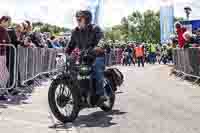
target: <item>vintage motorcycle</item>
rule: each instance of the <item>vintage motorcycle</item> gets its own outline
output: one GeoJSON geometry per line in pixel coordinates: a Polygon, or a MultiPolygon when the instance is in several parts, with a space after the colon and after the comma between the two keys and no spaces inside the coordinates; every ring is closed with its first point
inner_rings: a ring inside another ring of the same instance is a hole
{"type": "MultiPolygon", "coordinates": [[[[53,114],[57,119],[63,123],[72,122],[76,119],[81,109],[85,108],[89,108],[98,107],[97,104],[98,99],[95,92],[96,92],[95,83],[96,82],[92,75],[93,71],[93,67],[92,66],[95,60],[95,57],[86,50],[81,53],[81,57],[79,63],[78,63],[72,59],[74,58],[68,58],[66,61],[66,70],[56,77],[51,84],[49,89],[48,96],[48,100],[50,108],[53,114]]],[[[108,73],[110,72],[106,70],[105,71],[104,81],[103,88],[104,86],[105,95],[107,100],[100,106],[99,106],[102,110],[106,112],[111,111],[115,102],[115,93],[117,86],[117,84],[113,82],[114,77],[108,73]]]]}

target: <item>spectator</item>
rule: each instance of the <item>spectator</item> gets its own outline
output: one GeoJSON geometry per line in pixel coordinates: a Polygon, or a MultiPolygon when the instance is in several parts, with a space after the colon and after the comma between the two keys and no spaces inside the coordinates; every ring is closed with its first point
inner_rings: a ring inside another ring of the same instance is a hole
{"type": "Polygon", "coordinates": [[[47,40],[47,36],[44,34],[40,33],[41,35],[41,39],[42,47],[48,48],[47,40]]]}
{"type": "MultiPolygon", "coordinates": [[[[21,24],[17,24],[15,28],[13,29],[9,29],[9,35],[11,39],[11,42],[17,49],[18,45],[23,45],[23,40],[22,40],[24,28],[22,22],[21,24]]],[[[9,49],[9,55],[7,52],[7,66],[9,69],[10,77],[8,85],[10,87],[13,83],[15,78],[13,77],[15,77],[14,72],[14,68],[13,68],[15,60],[15,54],[14,49],[9,49]]],[[[20,81],[21,77],[20,76],[20,71],[18,71],[18,80],[16,84],[18,84],[18,86],[21,86],[21,81],[20,83],[21,79],[20,81]]],[[[8,91],[13,94],[17,94],[19,92],[13,88],[8,91]]],[[[17,50],[16,52],[18,52],[17,50]]],[[[17,63],[18,63],[18,62],[15,62],[17,63]]],[[[16,60],[17,61],[19,60],[16,60]]]]}
{"type": "Polygon", "coordinates": [[[52,48],[58,48],[54,45],[55,37],[56,36],[51,36],[51,38],[50,39],[52,48]]]}
{"type": "MultiPolygon", "coordinates": [[[[11,87],[14,82],[15,78],[14,67],[16,59],[14,58],[16,57],[15,50],[13,48],[9,47],[6,50],[6,57],[7,61],[6,62],[8,63],[6,63],[9,73],[10,76],[9,81],[7,84],[7,87],[11,87]]],[[[22,44],[21,35],[23,28],[22,30],[22,25],[17,24],[15,28],[10,28],[7,30],[11,41],[11,43],[16,49],[18,46],[18,45],[22,44]]],[[[10,93],[15,91],[13,90],[15,89],[10,89],[9,91],[10,93]]],[[[19,71],[18,73],[20,73],[19,71]]],[[[19,80],[19,77],[18,78],[19,80]]]]}
{"type": "Polygon", "coordinates": [[[110,52],[111,54],[111,49],[109,45],[107,43],[105,46],[105,51],[106,55],[105,53],[106,58],[105,62],[106,66],[109,66],[110,64],[111,56],[110,52]]]}
{"type": "Polygon", "coordinates": [[[0,43],[6,44],[11,42],[9,41],[11,41],[8,33],[7,30],[11,22],[11,18],[8,16],[4,16],[0,18],[0,43]]]}
{"type": "Polygon", "coordinates": [[[24,28],[23,35],[22,33],[23,37],[22,38],[23,42],[23,46],[26,47],[30,48],[35,47],[43,47],[41,46],[40,33],[38,32],[32,32],[32,25],[30,21],[26,20],[26,21],[22,23],[22,24],[24,28]]]}
{"type": "Polygon", "coordinates": [[[183,37],[185,41],[184,48],[188,48],[193,46],[191,45],[197,43],[194,41],[196,41],[191,32],[187,31],[183,34],[183,37]]]}
{"type": "Polygon", "coordinates": [[[167,63],[168,53],[169,52],[168,49],[168,45],[167,44],[163,44],[161,51],[161,57],[159,61],[159,65],[160,64],[162,60],[163,61],[165,65],[167,63]]]}
{"type": "Polygon", "coordinates": [[[177,22],[176,24],[175,22],[176,31],[178,36],[178,40],[179,48],[183,48],[185,43],[185,38],[184,40],[183,35],[186,31],[186,28],[183,27],[180,23],[181,22],[177,22]]]}
{"type": "MultiPolygon", "coordinates": [[[[6,47],[4,46],[0,46],[0,88],[2,88],[6,87],[6,85],[8,81],[9,78],[9,74],[8,69],[6,65],[6,47]]],[[[11,42],[9,35],[7,31],[8,28],[11,22],[11,18],[8,16],[4,16],[0,18],[0,43],[3,44],[7,44],[11,42]]],[[[0,99],[2,100],[6,99],[5,98],[1,93],[0,96],[1,94],[0,99]]]]}
{"type": "Polygon", "coordinates": [[[172,48],[177,48],[178,44],[178,42],[177,38],[173,38],[172,41],[172,48]]]}
{"type": "Polygon", "coordinates": [[[200,27],[198,30],[197,28],[196,37],[196,42],[199,46],[200,44],[200,27]]]}
{"type": "Polygon", "coordinates": [[[51,39],[51,43],[53,48],[62,48],[62,47],[59,43],[58,39],[55,38],[55,36],[52,36],[51,39]]]}
{"type": "Polygon", "coordinates": [[[29,48],[34,48],[35,46],[33,42],[32,41],[30,36],[27,36],[24,40],[24,47],[29,48]]]}
{"type": "Polygon", "coordinates": [[[27,25],[26,30],[29,34],[32,30],[32,25],[30,21],[26,20],[25,22],[27,25]]]}
{"type": "Polygon", "coordinates": [[[131,61],[134,65],[135,63],[133,61],[133,57],[132,59],[133,55],[132,57],[133,53],[133,52],[130,45],[129,44],[125,50],[125,51],[128,55],[127,58],[128,64],[131,64],[131,61]]]}
{"type": "Polygon", "coordinates": [[[36,47],[38,47],[42,48],[47,47],[46,42],[46,36],[41,33],[37,30],[36,29],[33,33],[32,30],[32,24],[28,21],[26,21],[28,25],[27,29],[32,42],[36,47]]]}
{"type": "Polygon", "coordinates": [[[40,32],[36,31],[30,34],[31,41],[35,44],[36,47],[44,48],[45,46],[43,38],[43,36],[40,32]]]}
{"type": "Polygon", "coordinates": [[[22,41],[22,35],[24,28],[22,24],[17,24],[15,28],[16,36],[17,37],[17,41],[20,42],[22,41]]]}
{"type": "Polygon", "coordinates": [[[189,57],[189,52],[185,52],[188,50],[186,49],[192,46],[191,43],[192,45],[195,41],[193,37],[191,32],[188,31],[184,33],[183,36],[183,37],[185,41],[184,48],[185,48],[184,51],[183,55],[185,55],[183,57],[185,58],[185,62],[184,62],[187,67],[188,65],[188,72],[190,73],[194,71],[194,70],[191,66],[190,57],[189,59],[190,55],[189,57]]]}
{"type": "Polygon", "coordinates": [[[53,47],[52,43],[50,39],[47,39],[47,44],[48,48],[53,48],[53,47]]]}
{"type": "Polygon", "coordinates": [[[23,27],[23,32],[21,34],[21,39],[23,48],[24,47],[33,47],[33,46],[30,35],[29,30],[30,32],[30,27],[27,22],[23,22],[22,24],[24,28],[23,27]]]}
{"type": "Polygon", "coordinates": [[[138,65],[139,68],[141,63],[143,68],[144,66],[144,50],[142,46],[142,45],[137,44],[137,46],[135,48],[135,54],[137,59],[138,65]]]}
{"type": "Polygon", "coordinates": [[[55,39],[53,43],[54,43],[54,44],[57,48],[61,48],[61,46],[58,39],[55,39]]]}
{"type": "Polygon", "coordinates": [[[156,60],[156,48],[154,44],[150,44],[149,47],[149,59],[151,64],[155,64],[156,60]]]}
{"type": "Polygon", "coordinates": [[[22,40],[24,40],[25,36],[26,37],[28,33],[28,24],[26,22],[22,22],[23,28],[22,36],[23,36],[22,40]]]}
{"type": "Polygon", "coordinates": [[[66,47],[67,43],[66,45],[66,40],[64,38],[60,37],[59,40],[59,44],[60,42],[61,47],[66,47]]]}

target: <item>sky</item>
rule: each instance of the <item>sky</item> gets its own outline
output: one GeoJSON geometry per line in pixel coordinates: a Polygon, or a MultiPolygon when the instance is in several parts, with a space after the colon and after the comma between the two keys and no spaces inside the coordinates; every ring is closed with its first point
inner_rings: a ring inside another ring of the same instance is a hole
{"type": "MultiPolygon", "coordinates": [[[[82,9],[86,9],[90,5],[95,5],[95,0],[0,0],[1,5],[0,6],[0,15],[8,15],[12,17],[15,22],[21,22],[26,19],[33,21],[37,21],[48,22],[48,23],[71,28],[75,26],[76,24],[74,19],[74,15],[76,11],[82,9]]],[[[119,24],[122,17],[126,16],[136,9],[142,12],[146,11],[147,9],[151,9],[156,11],[160,9],[161,0],[103,0],[100,15],[100,22],[102,27],[107,27],[119,24]]],[[[199,0],[173,0],[174,4],[175,12],[175,16],[182,17],[186,17],[183,9],[185,6],[189,6],[192,8],[191,19],[200,19],[200,15],[199,13],[200,9],[200,5],[199,0]]]]}

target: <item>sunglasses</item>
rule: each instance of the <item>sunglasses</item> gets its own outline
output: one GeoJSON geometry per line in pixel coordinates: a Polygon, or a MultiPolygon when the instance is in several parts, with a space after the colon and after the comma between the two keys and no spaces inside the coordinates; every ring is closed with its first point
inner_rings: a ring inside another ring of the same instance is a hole
{"type": "Polygon", "coordinates": [[[84,18],[85,17],[77,17],[77,22],[81,22],[84,18]]]}
{"type": "Polygon", "coordinates": [[[81,22],[81,19],[79,18],[77,18],[77,22],[81,22]]]}

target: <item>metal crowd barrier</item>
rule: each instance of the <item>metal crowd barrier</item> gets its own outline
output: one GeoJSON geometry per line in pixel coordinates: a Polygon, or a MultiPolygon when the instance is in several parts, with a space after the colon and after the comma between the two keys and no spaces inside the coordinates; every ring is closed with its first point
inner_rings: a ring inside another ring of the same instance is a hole
{"type": "Polygon", "coordinates": [[[41,48],[26,48],[19,46],[17,49],[14,45],[10,44],[0,44],[0,90],[7,90],[11,89],[15,87],[19,84],[23,85],[26,82],[33,79],[42,74],[61,71],[63,70],[65,65],[65,61],[61,59],[65,59],[66,58],[61,56],[65,56],[64,51],[63,49],[59,49],[41,48]],[[62,54],[59,57],[58,54],[62,54]]]}
{"type": "Polygon", "coordinates": [[[16,78],[16,48],[15,49],[14,45],[10,44],[0,44],[0,90],[5,90],[5,89],[7,90],[13,88],[15,86],[16,78]]]}
{"type": "MultiPolygon", "coordinates": [[[[60,65],[57,65],[57,55],[58,53],[62,53],[64,52],[63,49],[59,49],[41,48],[28,48],[18,47],[17,61],[18,71],[18,81],[20,81],[22,85],[23,84],[28,81],[33,79],[38,76],[42,74],[53,72],[55,72],[64,67],[60,65]]],[[[64,66],[64,63],[63,64],[64,66]]]]}
{"type": "Polygon", "coordinates": [[[174,49],[173,52],[174,68],[178,71],[184,74],[185,75],[186,75],[198,78],[199,80],[200,76],[200,48],[189,48],[185,49],[174,49]]]}
{"type": "Polygon", "coordinates": [[[105,58],[106,66],[117,65],[117,64],[121,64],[122,52],[118,49],[114,49],[113,51],[112,49],[110,53],[106,53],[105,56],[105,58]]]}
{"type": "MultiPolygon", "coordinates": [[[[23,85],[25,83],[28,81],[32,80],[38,76],[46,73],[62,71],[64,69],[65,65],[65,56],[64,51],[63,49],[43,48],[26,48],[19,46],[16,49],[15,46],[11,44],[0,44],[0,53],[2,47],[6,47],[6,54],[2,56],[0,54],[0,89],[5,89],[7,90],[15,87],[19,84],[23,85]]],[[[112,65],[120,64],[120,58],[121,56],[117,50],[112,50],[111,53],[106,55],[106,57],[107,65],[111,66],[112,65]]]]}

